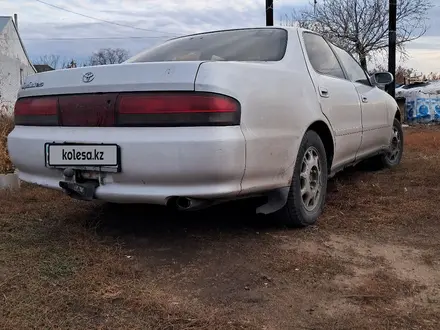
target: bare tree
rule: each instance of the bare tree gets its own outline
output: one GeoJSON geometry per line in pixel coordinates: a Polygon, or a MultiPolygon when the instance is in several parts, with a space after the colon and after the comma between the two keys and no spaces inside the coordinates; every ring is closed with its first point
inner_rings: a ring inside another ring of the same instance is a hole
{"type": "Polygon", "coordinates": [[[94,66],[97,65],[118,64],[126,61],[129,57],[129,53],[127,50],[120,48],[103,48],[94,53],[90,58],[90,65],[94,66]]]}
{"type": "Polygon", "coordinates": [[[84,66],[87,64],[83,63],[82,63],[72,58],[63,57],[62,59],[60,55],[43,55],[45,56],[40,56],[38,59],[34,60],[33,64],[38,65],[48,65],[54,69],[60,69],[75,68],[80,66],[84,66]]]}
{"type": "MultiPolygon", "coordinates": [[[[388,46],[389,18],[389,0],[319,0],[314,6],[310,6],[298,11],[293,11],[291,15],[287,15],[282,18],[282,25],[298,26],[315,31],[323,35],[334,44],[357,56],[363,68],[367,71],[367,57],[378,51],[386,51],[388,46]]],[[[401,52],[405,52],[405,43],[417,39],[425,34],[427,30],[427,16],[429,9],[433,7],[431,0],[399,0],[397,10],[397,44],[401,52]]]]}
{"type": "Polygon", "coordinates": [[[52,54],[50,55],[46,55],[40,56],[35,62],[34,60],[34,64],[39,65],[48,65],[54,69],[57,69],[60,59],[60,57],[61,56],[52,54]]]}
{"type": "Polygon", "coordinates": [[[76,59],[73,59],[69,60],[64,60],[62,63],[61,68],[64,69],[77,68],[79,66],[78,61],[74,60],[76,59]]]}

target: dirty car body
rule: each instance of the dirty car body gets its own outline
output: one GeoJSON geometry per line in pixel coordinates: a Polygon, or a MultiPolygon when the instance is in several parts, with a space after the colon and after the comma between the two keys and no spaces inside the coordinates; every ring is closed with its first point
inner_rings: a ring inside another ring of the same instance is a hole
{"type": "MultiPolygon", "coordinates": [[[[63,190],[75,198],[98,199],[116,203],[137,203],[173,205],[181,209],[191,209],[239,198],[266,196],[268,201],[257,210],[263,213],[275,213],[288,206],[294,182],[298,182],[300,193],[309,194],[302,203],[311,203],[312,181],[319,187],[321,195],[314,203],[321,209],[324,202],[326,179],[336,172],[363,159],[390,152],[394,119],[399,117],[397,104],[373,82],[349,55],[310,31],[294,28],[260,27],[209,32],[176,38],[141,53],[121,64],[58,70],[29,76],[19,92],[15,112],[16,127],[8,138],[9,152],[22,180],[49,188],[63,190]],[[310,131],[316,132],[326,151],[315,153],[311,148],[309,160],[316,154],[316,164],[308,163],[301,147],[310,131]],[[295,167],[316,168],[316,175],[309,170],[309,183],[303,183],[304,171],[295,176],[295,167]]],[[[315,220],[320,213],[306,208],[315,220]]]]}

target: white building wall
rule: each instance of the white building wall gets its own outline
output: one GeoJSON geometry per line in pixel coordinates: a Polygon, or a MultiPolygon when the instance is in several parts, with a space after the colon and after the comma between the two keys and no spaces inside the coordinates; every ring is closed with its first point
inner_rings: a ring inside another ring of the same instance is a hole
{"type": "Polygon", "coordinates": [[[12,113],[13,107],[15,103],[18,91],[24,78],[29,75],[34,74],[35,72],[28,59],[19,39],[19,37],[11,20],[0,33],[0,110],[12,113]]]}
{"type": "Polygon", "coordinates": [[[0,54],[0,105],[2,112],[7,112],[10,114],[12,111],[19,87],[20,62],[15,59],[13,59],[2,54],[0,54]]]}

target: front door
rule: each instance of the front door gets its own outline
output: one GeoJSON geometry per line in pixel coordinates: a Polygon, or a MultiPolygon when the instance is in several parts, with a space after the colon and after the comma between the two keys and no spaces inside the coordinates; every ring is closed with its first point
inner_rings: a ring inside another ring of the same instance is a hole
{"type": "Polygon", "coordinates": [[[357,152],[361,144],[362,134],[362,125],[361,108],[358,93],[353,83],[348,80],[334,53],[325,39],[318,35],[310,32],[303,32],[303,39],[311,69],[310,71],[313,76],[320,101],[322,110],[328,119],[334,132],[336,146],[332,168],[336,168],[351,161],[355,160],[357,152]]]}

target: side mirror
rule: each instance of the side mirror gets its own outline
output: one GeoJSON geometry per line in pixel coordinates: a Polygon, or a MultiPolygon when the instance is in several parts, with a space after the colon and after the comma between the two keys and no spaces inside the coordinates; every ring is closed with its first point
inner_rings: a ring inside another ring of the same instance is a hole
{"type": "Polygon", "coordinates": [[[381,73],[376,73],[370,76],[371,81],[373,85],[380,87],[384,87],[389,84],[391,84],[394,80],[394,78],[392,74],[388,72],[379,72],[381,73]]]}

